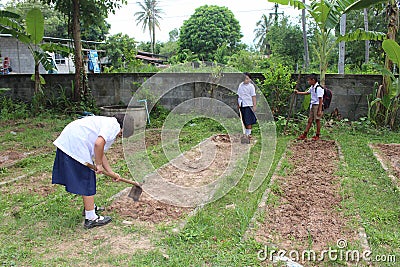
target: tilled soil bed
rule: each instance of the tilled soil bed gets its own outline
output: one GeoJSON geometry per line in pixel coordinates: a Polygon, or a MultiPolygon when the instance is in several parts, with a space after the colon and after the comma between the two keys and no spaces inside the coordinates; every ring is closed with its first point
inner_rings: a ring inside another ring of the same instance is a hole
{"type": "MultiPolygon", "coordinates": [[[[199,145],[184,153],[158,169],[155,174],[160,175],[169,183],[175,184],[187,188],[197,188],[211,183],[224,173],[224,169],[229,169],[228,165],[235,162],[239,156],[231,152],[232,143],[236,142],[239,143],[239,138],[226,135],[216,135],[207,139],[199,145]],[[216,150],[212,158],[206,152],[216,150]]],[[[151,222],[155,224],[163,222],[166,223],[180,219],[194,209],[195,207],[171,205],[171,201],[160,201],[150,196],[151,192],[157,192],[159,198],[164,199],[169,199],[173,193],[170,189],[159,183],[159,180],[152,180],[148,179],[143,185],[144,190],[138,203],[128,197],[130,187],[120,193],[108,208],[116,212],[120,215],[128,220],[151,222]]],[[[246,144],[246,149],[250,146],[246,144]]]]}
{"type": "Polygon", "coordinates": [[[400,144],[378,144],[374,146],[374,147],[378,148],[380,153],[384,158],[385,162],[389,163],[391,167],[391,168],[397,177],[398,178],[397,182],[399,183],[400,177],[400,144]]]}
{"type": "Polygon", "coordinates": [[[335,246],[338,240],[345,240],[349,243],[357,239],[357,232],[348,228],[348,220],[338,210],[341,204],[340,185],[340,178],[335,175],[339,162],[338,149],[334,141],[321,140],[316,142],[309,141],[292,143],[289,147],[286,159],[282,165],[278,175],[274,175],[270,193],[266,204],[262,211],[265,215],[265,221],[259,224],[255,234],[256,240],[273,247],[287,251],[294,250],[301,252],[307,250],[321,251],[335,246]],[[286,170],[287,174],[283,174],[282,167],[286,170]]]}

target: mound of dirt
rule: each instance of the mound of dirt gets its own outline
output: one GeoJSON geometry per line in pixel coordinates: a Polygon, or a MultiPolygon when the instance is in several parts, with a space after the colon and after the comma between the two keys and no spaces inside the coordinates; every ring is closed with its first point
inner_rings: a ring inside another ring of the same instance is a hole
{"type": "Polygon", "coordinates": [[[130,188],[124,191],[120,197],[119,197],[106,209],[116,212],[123,217],[130,219],[139,221],[150,222],[154,224],[157,224],[162,222],[166,223],[177,220],[181,218],[193,209],[188,208],[184,208],[172,206],[153,199],[147,194],[143,192],[140,198],[140,201],[136,202],[129,198],[128,195],[130,188]]]}
{"type": "Polygon", "coordinates": [[[266,206],[264,212],[267,216],[256,232],[256,240],[263,243],[276,245],[279,249],[291,250],[295,249],[300,251],[310,249],[321,251],[327,249],[341,239],[351,241],[357,238],[355,233],[347,229],[346,219],[338,210],[341,204],[340,187],[340,178],[334,175],[339,163],[338,151],[334,141],[322,141],[315,142],[297,142],[290,145],[286,163],[281,165],[289,169],[288,174],[283,176],[274,176],[275,181],[266,206]]]}

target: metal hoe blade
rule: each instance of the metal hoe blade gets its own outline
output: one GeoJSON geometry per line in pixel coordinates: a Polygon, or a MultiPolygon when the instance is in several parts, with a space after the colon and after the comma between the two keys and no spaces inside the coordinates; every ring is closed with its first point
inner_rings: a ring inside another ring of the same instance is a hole
{"type": "Polygon", "coordinates": [[[128,197],[133,199],[135,201],[139,201],[139,198],[142,192],[142,188],[138,186],[134,185],[131,189],[128,195],[128,197]]]}

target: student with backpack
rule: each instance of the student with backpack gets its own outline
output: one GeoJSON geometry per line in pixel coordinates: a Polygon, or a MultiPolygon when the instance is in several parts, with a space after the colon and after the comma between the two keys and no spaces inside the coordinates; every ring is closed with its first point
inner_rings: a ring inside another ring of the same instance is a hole
{"type": "Polygon", "coordinates": [[[317,79],[317,75],[313,73],[307,77],[307,83],[312,86],[306,91],[302,92],[295,90],[295,94],[304,95],[311,94],[310,109],[308,121],[305,131],[296,139],[301,140],[305,140],[314,120],[315,120],[317,127],[316,131],[316,135],[312,137],[313,142],[314,141],[320,140],[321,121],[323,114],[323,106],[324,90],[320,84],[319,84],[317,79]]]}

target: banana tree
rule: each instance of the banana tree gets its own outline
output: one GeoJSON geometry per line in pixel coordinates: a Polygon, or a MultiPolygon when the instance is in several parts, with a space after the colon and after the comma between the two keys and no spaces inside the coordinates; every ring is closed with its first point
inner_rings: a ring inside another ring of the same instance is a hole
{"type": "MultiPolygon", "coordinates": [[[[318,32],[316,36],[318,45],[318,57],[320,61],[320,72],[321,84],[325,85],[325,76],[328,66],[328,57],[330,53],[335,45],[330,45],[329,41],[332,36],[332,32],[339,23],[342,15],[345,14],[345,10],[350,6],[354,4],[358,0],[313,0],[310,4],[306,4],[299,0],[267,0],[270,2],[277,3],[283,5],[289,5],[299,9],[305,9],[314,20],[318,28],[318,32]]],[[[373,35],[365,31],[362,35],[365,38],[377,38],[377,34],[373,35]]]]}
{"type": "Polygon", "coordinates": [[[44,81],[39,72],[40,63],[47,70],[55,69],[50,59],[49,60],[46,52],[52,52],[59,51],[63,53],[70,53],[69,48],[65,46],[54,44],[42,44],[44,33],[44,19],[41,11],[37,8],[33,8],[26,13],[25,22],[25,27],[18,22],[21,18],[19,15],[12,12],[1,10],[0,13],[0,33],[10,34],[19,41],[27,45],[34,59],[35,65],[34,75],[35,87],[35,94],[40,91],[40,86],[44,81]]]}
{"type": "Polygon", "coordinates": [[[26,32],[30,40],[26,43],[33,56],[35,63],[34,77],[35,85],[35,94],[39,92],[41,83],[40,78],[39,67],[41,62],[43,62],[43,65],[47,71],[47,69],[52,69],[53,67],[51,63],[47,59],[47,55],[43,52],[39,50],[39,46],[43,40],[44,34],[44,18],[41,11],[37,8],[32,8],[26,15],[25,21],[26,23],[26,32]]]}
{"type": "MultiPolygon", "coordinates": [[[[400,82],[399,77],[397,77],[385,67],[377,66],[377,68],[381,71],[383,76],[386,76],[391,80],[387,89],[387,94],[382,94],[383,88],[381,84],[372,97],[376,97],[375,99],[371,99],[368,104],[369,104],[368,118],[375,123],[383,123],[383,126],[389,126],[393,129],[395,128],[396,122],[399,123],[397,116],[399,107],[400,97],[400,82]],[[373,106],[375,106],[375,110],[371,110],[373,106]]],[[[400,65],[400,46],[393,40],[388,39],[382,42],[382,46],[388,58],[396,64],[400,65]]]]}
{"type": "MultiPolygon", "coordinates": [[[[345,12],[366,8],[370,6],[378,4],[387,3],[386,12],[388,16],[388,31],[386,35],[386,39],[395,40],[399,27],[399,9],[398,4],[396,0],[357,0],[352,4],[346,8],[345,12]]],[[[385,75],[383,81],[384,94],[388,94],[388,89],[390,86],[391,81],[389,76],[385,75]]],[[[393,67],[393,61],[386,55],[385,62],[385,66],[390,72],[393,67]]]]}
{"type": "Polygon", "coordinates": [[[391,128],[394,128],[395,120],[399,104],[400,90],[399,79],[394,76],[392,72],[393,70],[393,63],[399,66],[400,64],[400,47],[395,41],[399,26],[399,10],[398,1],[394,0],[358,0],[346,8],[345,12],[366,8],[373,5],[386,3],[386,11],[388,18],[388,30],[385,36],[388,39],[383,42],[382,46],[386,53],[385,64],[385,69],[383,72],[383,84],[382,89],[377,96],[385,108],[381,111],[378,104],[377,107],[377,112],[385,113],[384,125],[389,124],[391,128]],[[390,122],[387,114],[391,113],[390,118],[390,122]]]}
{"type": "MultiPolygon", "coordinates": [[[[394,128],[398,111],[400,98],[400,79],[398,76],[396,77],[390,71],[389,76],[391,81],[387,89],[388,94],[383,97],[389,100],[386,101],[391,103],[391,107],[386,107],[390,112],[389,121],[386,121],[392,129],[394,128]]],[[[400,66],[400,46],[394,40],[388,39],[383,42],[382,46],[389,60],[398,66],[400,66]]]]}

